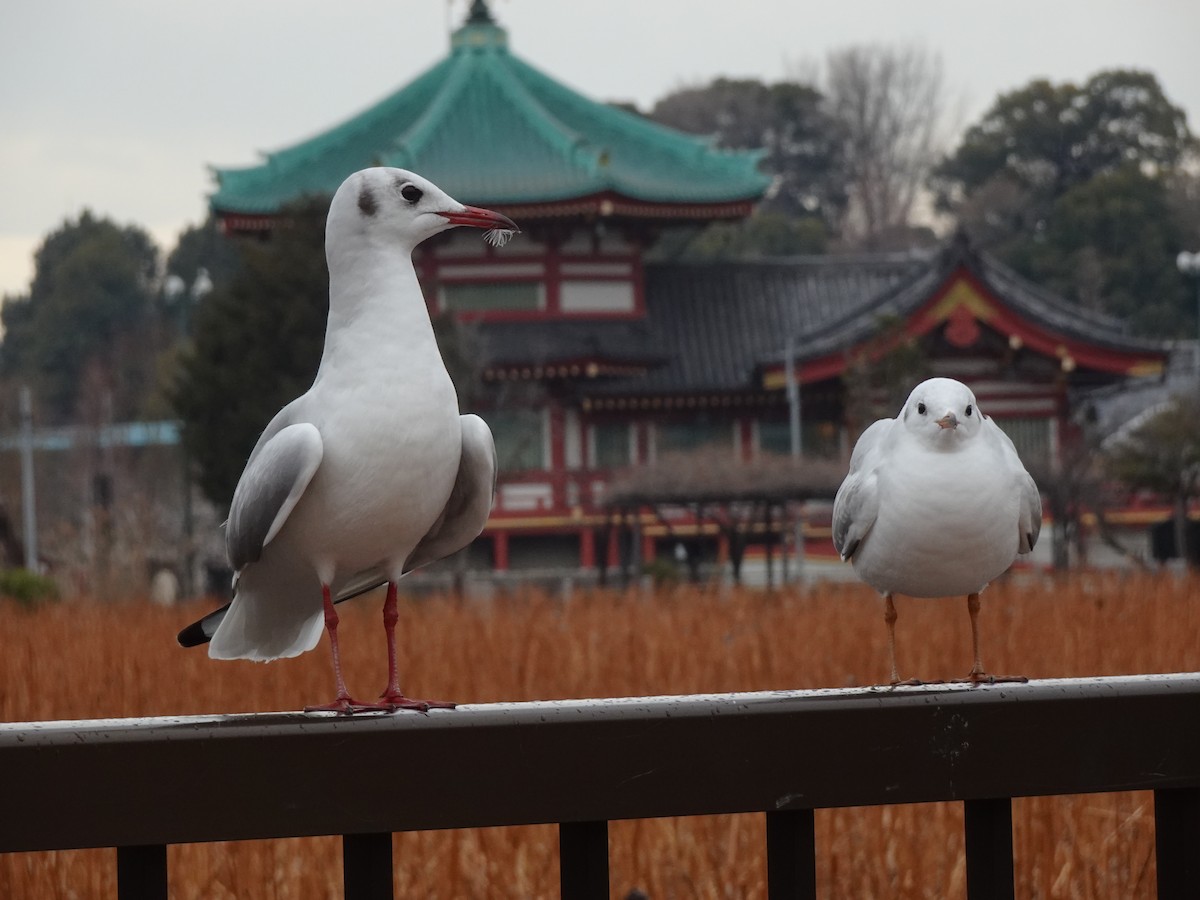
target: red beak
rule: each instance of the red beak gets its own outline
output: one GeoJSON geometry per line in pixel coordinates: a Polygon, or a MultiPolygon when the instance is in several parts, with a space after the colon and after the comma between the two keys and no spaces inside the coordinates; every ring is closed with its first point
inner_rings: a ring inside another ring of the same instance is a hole
{"type": "Polygon", "coordinates": [[[461,210],[457,211],[437,213],[454,225],[489,229],[496,228],[519,233],[520,229],[511,219],[499,213],[478,207],[464,206],[461,210]]]}

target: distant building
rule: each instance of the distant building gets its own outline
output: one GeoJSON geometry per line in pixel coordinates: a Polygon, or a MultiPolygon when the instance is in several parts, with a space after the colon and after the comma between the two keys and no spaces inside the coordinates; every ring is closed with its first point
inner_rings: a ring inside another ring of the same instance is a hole
{"type": "MultiPolygon", "coordinates": [[[[1079,308],[1025,280],[958,237],[933,254],[822,257],[751,263],[649,264],[643,255],[665,228],[746,216],[770,186],[753,153],[729,151],[582,96],[516,58],[482,0],[476,0],[444,60],[370,109],[302,143],[268,155],[260,166],[215,170],[218,186],[210,205],[229,233],[267,230],[282,205],[306,193],[331,193],[348,173],[368,165],[393,165],[419,171],[465,203],[498,209],[521,223],[524,234],[502,251],[488,247],[474,234],[451,231],[420,246],[415,261],[432,313],[451,312],[466,325],[480,384],[466,387],[494,430],[502,471],[496,507],[485,535],[472,549],[474,564],[500,571],[548,568],[593,570],[617,564],[620,550],[605,501],[613,472],[676,452],[721,445],[742,462],[791,449],[784,348],[794,341],[805,454],[844,454],[863,423],[850,420],[845,376],[849,367],[899,341],[918,347],[930,372],[966,381],[1028,459],[1052,459],[1071,434],[1071,410],[1088,390],[1161,371],[1168,355],[1161,344],[1131,337],[1117,320],[1079,308]]],[[[683,517],[668,527],[648,513],[638,529],[640,558],[647,561],[688,528],[721,559],[727,550],[717,530],[683,517]]],[[[804,532],[811,549],[829,555],[828,532],[817,519],[804,532]]],[[[791,526],[776,521],[776,537],[791,526]]]]}

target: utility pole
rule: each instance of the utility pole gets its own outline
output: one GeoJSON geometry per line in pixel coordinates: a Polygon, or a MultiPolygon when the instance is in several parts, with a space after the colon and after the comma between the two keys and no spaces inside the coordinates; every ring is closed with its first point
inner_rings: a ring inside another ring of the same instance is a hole
{"type": "Polygon", "coordinates": [[[35,483],[33,461],[33,436],[31,391],[27,385],[22,385],[19,390],[20,444],[23,535],[25,553],[24,566],[29,572],[38,572],[37,530],[35,500],[35,483]]]}
{"type": "Polygon", "coordinates": [[[795,345],[794,338],[789,335],[786,351],[786,382],[787,398],[789,406],[790,448],[793,460],[799,460],[802,454],[801,439],[801,406],[799,385],[795,369],[795,345]]]}
{"type": "MultiPolygon", "coordinates": [[[[1185,251],[1178,254],[1177,261],[1177,269],[1186,277],[1192,280],[1196,287],[1198,332],[1200,329],[1200,252],[1194,253],[1185,251]]],[[[1200,339],[1198,339],[1193,358],[1196,368],[1196,378],[1200,381],[1200,339]]]]}
{"type": "MultiPolygon", "coordinates": [[[[802,456],[802,446],[801,441],[802,431],[800,386],[795,363],[795,338],[789,334],[786,349],[786,385],[789,408],[790,448],[793,461],[798,463],[802,456]]],[[[796,581],[804,582],[804,547],[803,543],[804,501],[800,501],[800,514],[794,522],[793,540],[796,559],[796,581]]]]}

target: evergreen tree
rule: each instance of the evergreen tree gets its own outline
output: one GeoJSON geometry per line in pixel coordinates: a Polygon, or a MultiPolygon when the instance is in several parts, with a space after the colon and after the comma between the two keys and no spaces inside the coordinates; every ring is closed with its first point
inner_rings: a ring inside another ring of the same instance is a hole
{"type": "Polygon", "coordinates": [[[1044,229],[1033,238],[1020,241],[1009,250],[1008,261],[1035,281],[1086,307],[1105,311],[1128,322],[1135,332],[1174,337],[1195,335],[1195,311],[1191,296],[1173,262],[1182,246],[1183,234],[1172,213],[1163,179],[1146,175],[1134,167],[1100,174],[1064,193],[1053,205],[1044,229]]]}
{"type": "Polygon", "coordinates": [[[1125,318],[1138,333],[1168,337],[1195,334],[1196,321],[1189,295],[1173,264],[1187,240],[1194,206],[1173,197],[1166,185],[1180,183],[1183,162],[1196,147],[1183,111],[1169,102],[1152,73],[1115,69],[1098,73],[1081,86],[1038,81],[999,97],[982,119],[968,130],[958,150],[941,165],[937,174],[942,203],[958,214],[961,225],[982,245],[1026,276],[1087,307],[1125,318]]]}
{"type": "Polygon", "coordinates": [[[77,221],[68,221],[48,236],[35,253],[35,273],[28,295],[6,298],[0,316],[5,332],[0,354],[0,372],[33,385],[43,421],[61,421],[99,416],[96,410],[81,409],[84,379],[100,379],[87,393],[89,398],[104,397],[112,406],[103,413],[119,419],[136,416],[153,385],[157,349],[156,306],[158,251],[146,232],[134,226],[122,227],[84,210],[77,221]]]}
{"type": "Polygon", "coordinates": [[[1132,166],[1154,172],[1174,168],[1194,144],[1183,110],[1168,101],[1153,73],[1128,70],[1113,70],[1098,73],[1081,86],[1037,80],[1018,90],[1000,96],[979,122],[968,129],[958,149],[938,169],[944,191],[957,188],[969,194],[997,177],[1007,178],[1046,204],[1099,175],[1132,166]]]}
{"type": "Polygon", "coordinates": [[[328,199],[311,198],[287,208],[268,239],[240,238],[237,268],[224,285],[219,284],[197,305],[192,322],[192,346],[183,354],[171,402],[182,423],[183,444],[197,470],[198,483],[208,498],[220,508],[227,508],[247,458],[261,431],[280,408],[310,387],[319,365],[328,308],[328,273],[324,252],[324,228],[328,199]]]}

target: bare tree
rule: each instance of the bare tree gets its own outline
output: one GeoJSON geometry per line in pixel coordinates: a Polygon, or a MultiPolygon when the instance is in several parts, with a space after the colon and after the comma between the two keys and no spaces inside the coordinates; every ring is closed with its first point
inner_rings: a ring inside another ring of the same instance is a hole
{"type": "Polygon", "coordinates": [[[846,243],[868,249],[886,249],[909,236],[928,173],[944,151],[942,129],[948,105],[941,58],[919,45],[854,45],[828,53],[824,89],[832,116],[841,124],[845,134],[844,164],[848,181],[849,203],[842,231],[846,243]]]}

